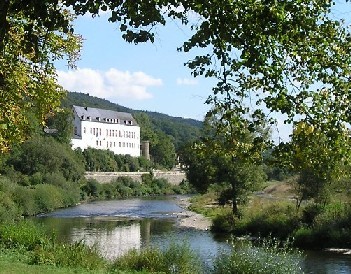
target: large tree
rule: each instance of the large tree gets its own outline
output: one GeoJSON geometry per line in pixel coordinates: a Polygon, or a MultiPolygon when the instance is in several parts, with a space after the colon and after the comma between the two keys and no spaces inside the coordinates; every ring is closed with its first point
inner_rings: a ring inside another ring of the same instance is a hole
{"type": "Polygon", "coordinates": [[[230,186],[225,191],[226,196],[231,198],[233,214],[240,217],[238,205],[240,201],[246,200],[248,193],[254,190],[264,181],[266,176],[262,168],[262,162],[263,152],[265,148],[265,140],[269,138],[269,129],[260,129],[260,125],[255,126],[256,117],[227,116],[227,112],[215,111],[216,114],[213,114],[206,119],[203,136],[201,141],[194,142],[191,146],[184,150],[181,156],[181,161],[185,169],[189,182],[201,192],[206,191],[210,185],[217,184],[222,184],[230,186]]]}
{"type": "Polygon", "coordinates": [[[55,61],[67,55],[69,65],[73,65],[78,56],[81,44],[80,37],[73,34],[70,25],[73,17],[68,10],[63,8],[59,1],[15,1],[5,0],[0,2],[0,131],[0,152],[7,151],[12,144],[25,140],[30,134],[32,116],[37,121],[43,123],[47,114],[56,110],[64,93],[63,89],[56,83],[56,72],[54,66],[55,61]]]}

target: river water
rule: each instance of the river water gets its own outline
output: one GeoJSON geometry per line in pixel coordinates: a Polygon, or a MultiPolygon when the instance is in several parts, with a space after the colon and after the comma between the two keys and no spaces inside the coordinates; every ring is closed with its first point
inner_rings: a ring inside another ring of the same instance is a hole
{"type": "MultiPolygon", "coordinates": [[[[58,210],[49,214],[39,216],[35,220],[57,235],[57,239],[67,242],[73,242],[82,241],[89,245],[94,245],[105,258],[112,259],[117,257],[132,249],[139,249],[149,246],[165,247],[172,242],[186,242],[202,259],[209,268],[213,259],[218,253],[228,251],[230,247],[226,237],[214,234],[208,231],[184,228],[178,225],[179,215],[183,210],[176,201],[181,198],[174,196],[154,199],[137,199],[102,201],[83,204],[70,208],[58,210]]],[[[330,252],[306,252],[303,264],[304,273],[332,274],[337,273],[351,273],[351,255],[343,255],[330,252]]]]}

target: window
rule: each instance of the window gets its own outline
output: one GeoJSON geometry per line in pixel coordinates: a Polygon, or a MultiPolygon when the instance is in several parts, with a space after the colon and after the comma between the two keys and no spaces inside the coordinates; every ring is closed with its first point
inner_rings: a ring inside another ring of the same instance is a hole
{"type": "Polygon", "coordinates": [[[96,142],[96,146],[100,145],[99,144],[98,139],[96,142]]]}
{"type": "Polygon", "coordinates": [[[99,128],[99,134],[101,137],[101,128],[99,128]]]}
{"type": "Polygon", "coordinates": [[[83,133],[86,133],[86,127],[83,128],[83,133]]]}
{"type": "Polygon", "coordinates": [[[114,147],[116,147],[115,141],[113,144],[114,144],[114,147]]]}
{"type": "Polygon", "coordinates": [[[121,142],[119,142],[119,147],[121,147],[121,142]]]}
{"type": "Polygon", "coordinates": [[[108,129],[106,129],[106,136],[108,136],[108,129]]]}
{"type": "Polygon", "coordinates": [[[76,125],[74,128],[74,134],[77,135],[78,131],[76,125]]]}
{"type": "Polygon", "coordinates": [[[94,127],[93,129],[93,135],[97,134],[96,133],[96,129],[94,127]]]}
{"type": "Polygon", "coordinates": [[[92,134],[92,128],[90,128],[90,134],[92,134]]]}
{"type": "Polygon", "coordinates": [[[100,146],[102,146],[102,142],[100,140],[100,146]]]}
{"type": "Polygon", "coordinates": [[[114,135],[115,131],[113,129],[112,131],[112,137],[114,137],[114,135]]]}
{"type": "Polygon", "coordinates": [[[110,142],[110,147],[112,147],[112,142],[110,142]]]}

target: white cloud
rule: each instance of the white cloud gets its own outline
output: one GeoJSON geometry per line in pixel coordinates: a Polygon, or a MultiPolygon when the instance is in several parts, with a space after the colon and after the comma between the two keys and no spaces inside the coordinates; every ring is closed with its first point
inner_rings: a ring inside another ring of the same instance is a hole
{"type": "Polygon", "coordinates": [[[87,68],[79,68],[76,70],[66,71],[57,71],[58,77],[58,83],[63,86],[67,90],[88,93],[95,96],[112,100],[121,99],[141,100],[148,99],[153,97],[151,93],[147,91],[147,87],[162,86],[162,80],[154,78],[142,72],[137,72],[121,71],[111,67],[108,71],[100,71],[87,68]]]}
{"type": "Polygon", "coordinates": [[[197,85],[198,83],[196,79],[190,78],[177,78],[177,85],[197,85]]]}

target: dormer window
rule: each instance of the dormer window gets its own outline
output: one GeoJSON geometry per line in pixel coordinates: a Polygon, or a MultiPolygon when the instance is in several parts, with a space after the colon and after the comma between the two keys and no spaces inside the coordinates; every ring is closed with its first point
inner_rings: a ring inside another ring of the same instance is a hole
{"type": "Polygon", "coordinates": [[[82,114],[81,119],[84,120],[85,116],[83,115],[82,114]]]}
{"type": "Polygon", "coordinates": [[[100,121],[100,117],[96,117],[96,120],[99,121],[100,121]]]}

